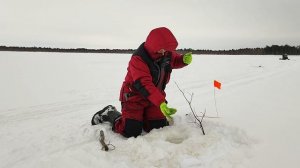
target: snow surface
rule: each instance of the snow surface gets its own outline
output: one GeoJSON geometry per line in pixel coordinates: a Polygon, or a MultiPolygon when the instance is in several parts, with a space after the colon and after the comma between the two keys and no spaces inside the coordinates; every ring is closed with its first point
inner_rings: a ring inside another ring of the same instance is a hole
{"type": "Polygon", "coordinates": [[[127,168],[142,167],[214,167],[218,168],[239,167],[279,167],[299,168],[300,162],[300,129],[299,125],[300,117],[300,92],[298,88],[300,84],[300,57],[290,56],[290,61],[280,61],[278,56],[233,56],[211,55],[194,55],[192,64],[185,68],[173,71],[172,78],[166,90],[170,106],[175,107],[179,110],[174,117],[175,125],[155,130],[136,138],[127,139],[112,132],[110,126],[106,124],[94,126],[90,126],[90,120],[93,114],[108,104],[113,104],[120,110],[120,103],[118,102],[119,90],[125,74],[130,54],[98,54],[7,52],[0,52],[0,99],[0,167],[7,168],[53,167],[57,168],[74,167],[117,167],[127,168]],[[204,118],[203,125],[207,135],[202,135],[200,127],[191,122],[189,106],[176,86],[174,81],[187,93],[194,93],[193,106],[199,115],[206,110],[207,116],[220,118],[204,118]],[[105,132],[107,141],[116,147],[108,152],[103,151],[98,140],[100,129],[105,132]],[[213,79],[222,82],[222,90],[215,90],[218,115],[215,108],[213,79]]]}

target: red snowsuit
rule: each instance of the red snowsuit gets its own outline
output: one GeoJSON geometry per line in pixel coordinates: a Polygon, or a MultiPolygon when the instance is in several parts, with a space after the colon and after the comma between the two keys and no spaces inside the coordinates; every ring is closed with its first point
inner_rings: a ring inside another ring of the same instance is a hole
{"type": "Polygon", "coordinates": [[[147,132],[154,128],[159,128],[168,125],[168,123],[165,117],[162,113],[159,107],[161,103],[166,101],[165,97],[166,95],[164,91],[165,86],[169,81],[172,69],[180,68],[186,66],[183,62],[183,56],[175,52],[176,48],[178,44],[176,39],[169,29],[163,27],[152,30],[149,34],[146,40],[132,56],[127,69],[128,71],[120,91],[120,99],[122,107],[122,115],[120,119],[115,121],[113,128],[114,131],[128,137],[134,136],[135,137],[141,134],[143,128],[147,132]],[[149,66],[149,61],[147,62],[144,58],[146,54],[150,58],[151,62],[157,62],[168,55],[170,59],[167,63],[169,70],[158,70],[161,72],[153,71],[155,66],[149,66]],[[158,53],[163,48],[168,54],[163,55],[158,53]],[[140,50],[144,51],[144,57],[141,56],[143,52],[140,50]],[[155,82],[155,78],[158,78],[155,82]]]}

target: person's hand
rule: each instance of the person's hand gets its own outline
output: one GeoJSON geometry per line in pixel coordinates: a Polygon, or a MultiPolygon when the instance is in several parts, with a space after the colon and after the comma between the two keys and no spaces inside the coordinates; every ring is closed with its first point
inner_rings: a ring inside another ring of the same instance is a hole
{"type": "Polygon", "coordinates": [[[187,52],[189,53],[184,54],[183,58],[183,62],[186,64],[190,64],[192,61],[192,52],[187,52]]]}
{"type": "Polygon", "coordinates": [[[161,111],[168,120],[172,120],[172,116],[170,116],[174,114],[178,111],[174,108],[169,108],[165,102],[164,102],[160,104],[160,107],[161,111]]]}

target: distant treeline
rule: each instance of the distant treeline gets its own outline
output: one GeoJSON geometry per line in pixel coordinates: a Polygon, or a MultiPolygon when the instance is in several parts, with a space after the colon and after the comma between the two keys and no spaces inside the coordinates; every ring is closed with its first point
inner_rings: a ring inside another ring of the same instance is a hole
{"type": "Polygon", "coordinates": [[[201,50],[185,49],[181,49],[177,51],[184,53],[188,51],[191,51],[196,54],[207,54],[226,55],[281,55],[285,54],[292,55],[300,55],[300,46],[295,47],[295,46],[284,45],[282,46],[277,45],[273,45],[271,46],[267,46],[263,48],[244,48],[240,49],[222,50],[201,50]]]}
{"type": "Polygon", "coordinates": [[[40,47],[24,47],[6,46],[0,46],[0,51],[15,51],[32,52],[66,52],[83,53],[133,53],[134,50],[128,49],[95,49],[77,48],[72,48],[68,49],[62,48],[58,48],[40,47]]]}
{"type": "MultiPolygon", "coordinates": [[[[263,48],[244,48],[240,49],[222,50],[210,50],[190,49],[192,48],[184,49],[178,49],[177,51],[181,53],[189,52],[193,52],[195,54],[207,54],[228,55],[281,55],[285,54],[292,55],[300,55],[300,46],[295,47],[295,46],[284,45],[282,46],[277,45],[273,45],[271,46],[267,46],[263,48]]],[[[64,52],[85,53],[132,53],[136,50],[134,49],[97,49],[75,48],[66,49],[60,48],[38,47],[18,47],[4,46],[0,46],[0,51],[15,51],[36,52],[64,52]]]]}

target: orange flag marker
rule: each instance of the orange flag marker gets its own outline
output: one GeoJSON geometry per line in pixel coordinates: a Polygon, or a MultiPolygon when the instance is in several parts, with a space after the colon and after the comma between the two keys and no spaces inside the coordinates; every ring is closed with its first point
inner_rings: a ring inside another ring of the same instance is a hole
{"type": "Polygon", "coordinates": [[[221,83],[215,80],[214,81],[214,87],[219,88],[217,89],[221,89],[221,83]]]}
{"type": "Polygon", "coordinates": [[[215,106],[217,114],[218,118],[219,117],[218,112],[216,100],[215,92],[215,88],[221,89],[221,83],[216,80],[214,80],[214,88],[215,86],[214,90],[214,94],[215,106]]]}

